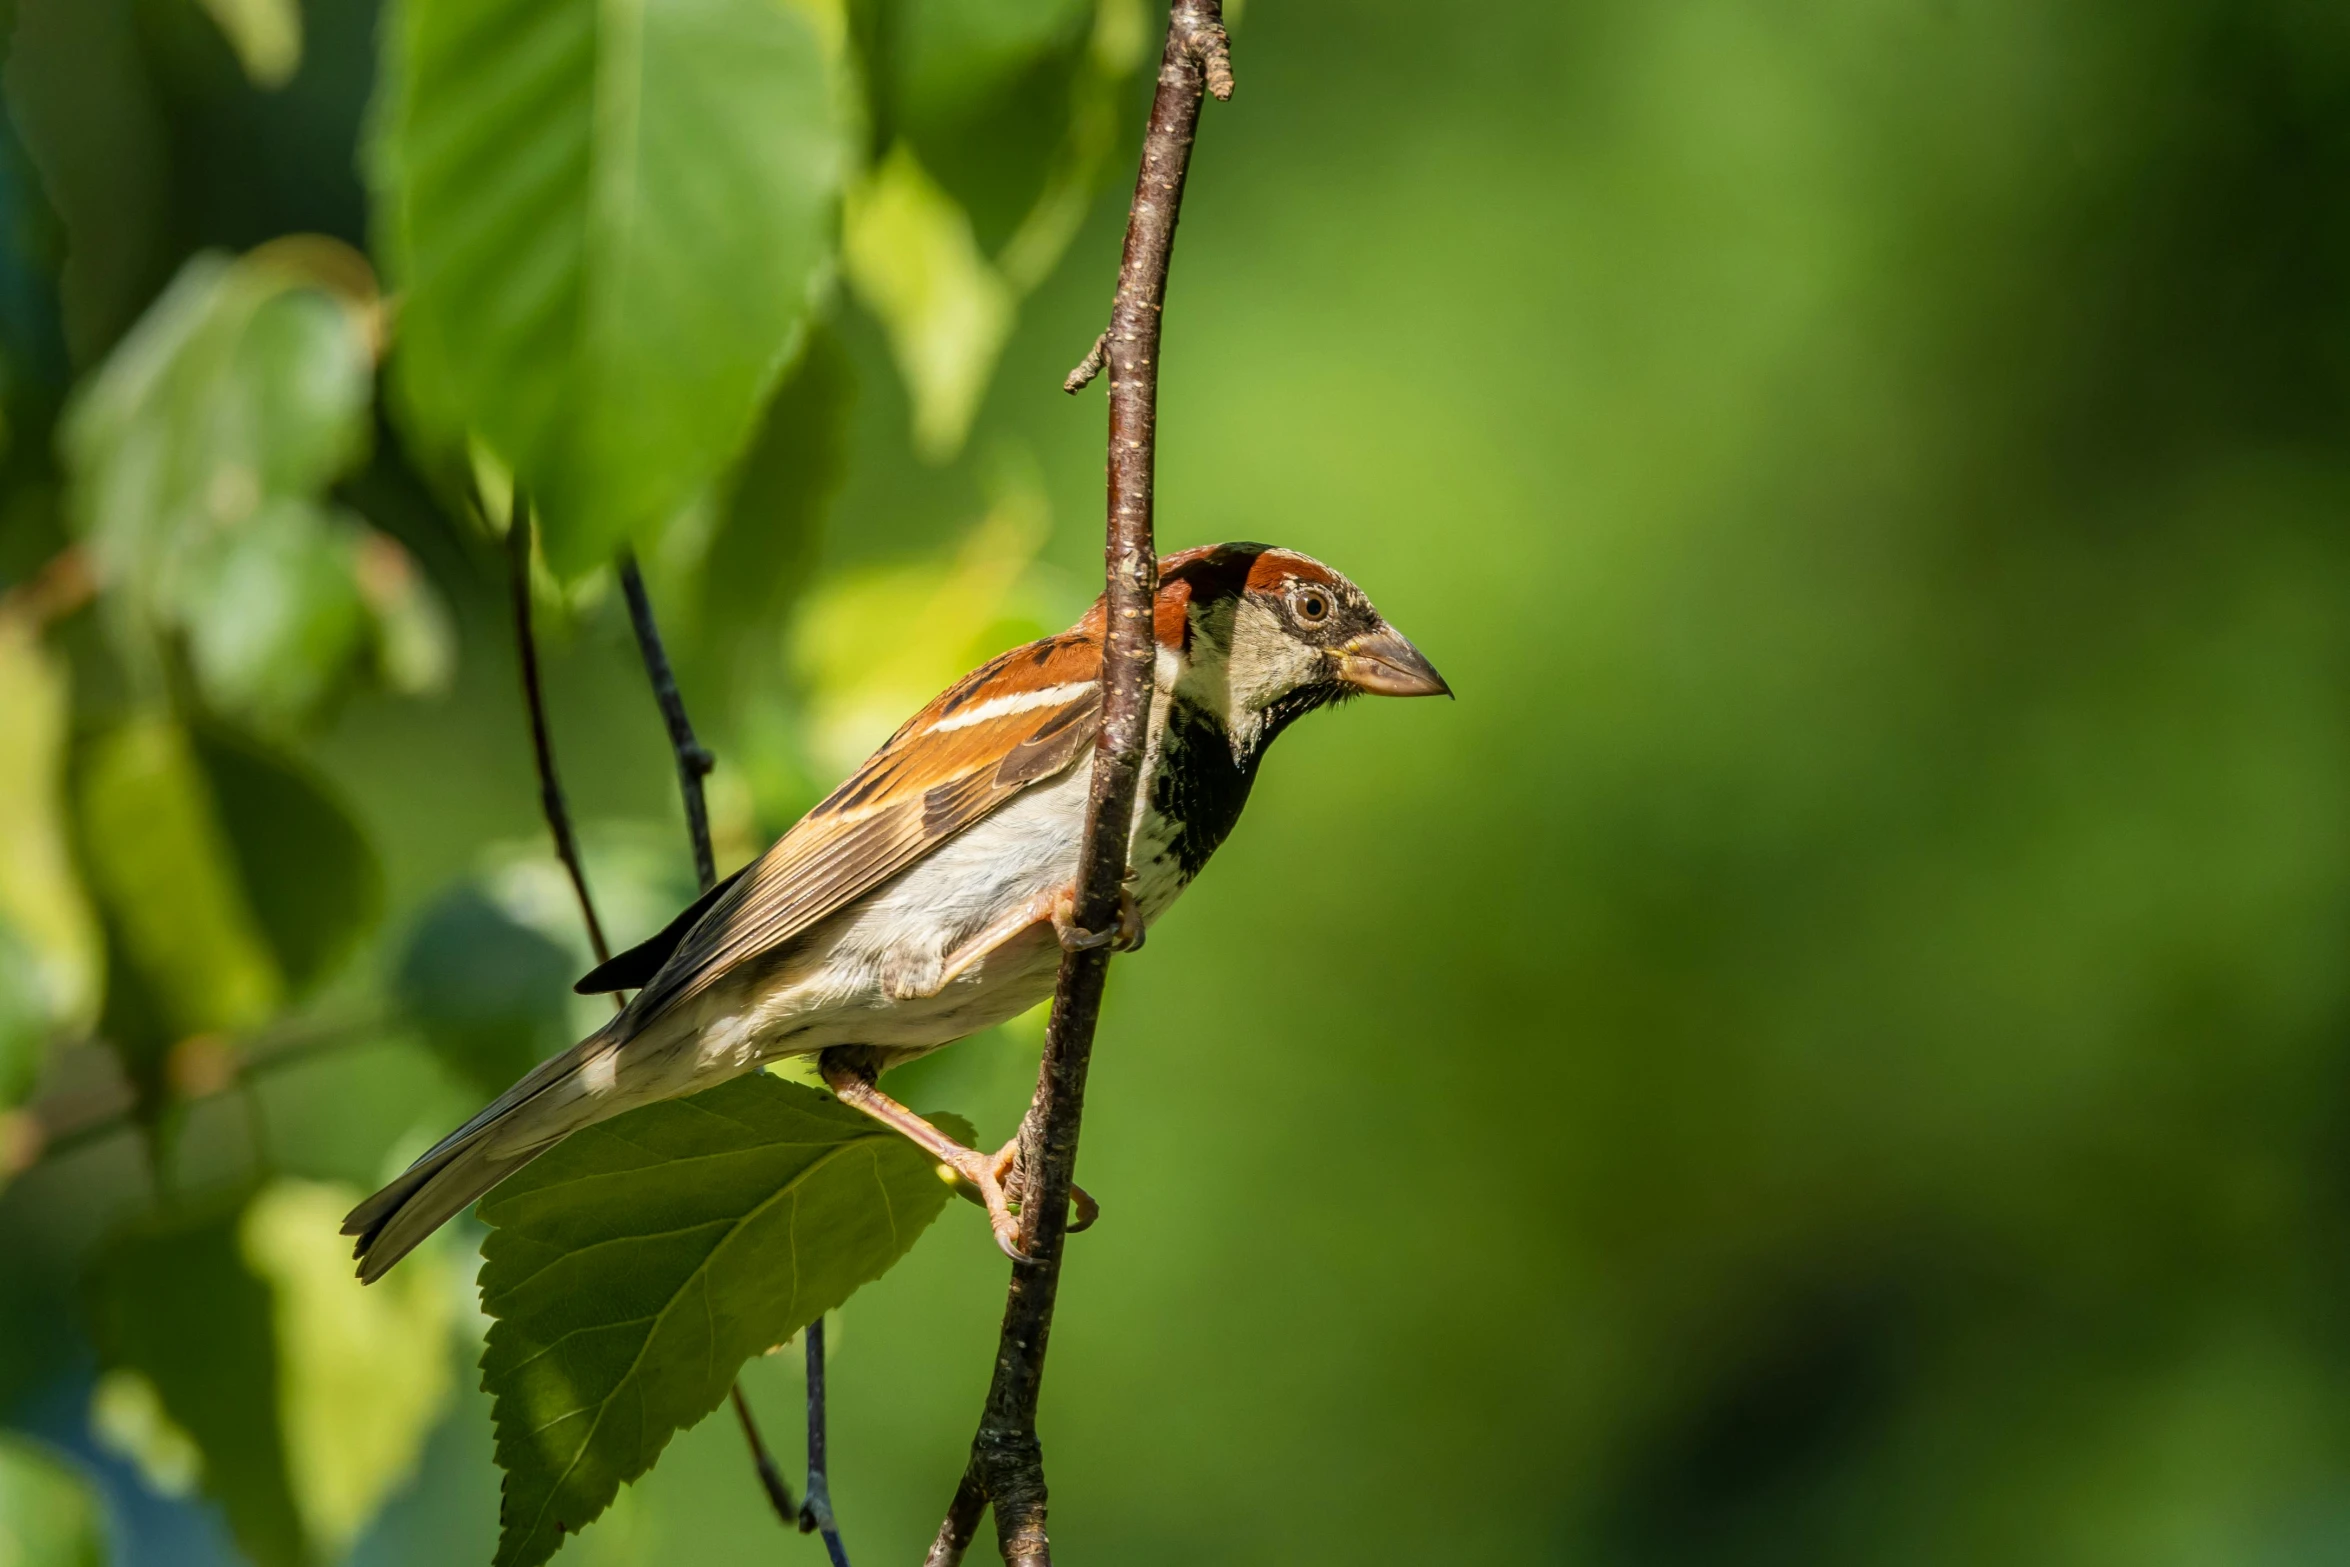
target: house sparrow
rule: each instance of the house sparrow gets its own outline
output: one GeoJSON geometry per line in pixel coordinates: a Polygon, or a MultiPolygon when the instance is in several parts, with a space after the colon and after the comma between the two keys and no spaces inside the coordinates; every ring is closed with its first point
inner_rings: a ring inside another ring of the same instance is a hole
{"type": "Polygon", "coordinates": [[[1073,629],[1000,655],[935,699],[757,861],[707,893],[654,938],[598,967],[575,987],[584,993],[642,988],[608,1025],[535,1069],[347,1217],[363,1279],[375,1280],[448,1218],[570,1133],[651,1101],[695,1093],[782,1056],[812,1055],[836,1096],[905,1135],[957,1172],[985,1200],[999,1243],[1016,1258],[1012,1144],[993,1156],[962,1146],[876,1088],[882,1071],[1025,1012],[1052,992],[1063,950],[1112,943],[1131,950],[1202,868],[1238,820],[1266,746],[1298,716],[1364,692],[1402,697],[1451,693],[1431,665],[1348,580],[1308,557],[1263,545],[1236,543],[1178,552],[1160,563],[1154,689],[1118,930],[1077,931],[1070,920],[1099,718],[1104,605],[1099,601],[1073,629]]]}

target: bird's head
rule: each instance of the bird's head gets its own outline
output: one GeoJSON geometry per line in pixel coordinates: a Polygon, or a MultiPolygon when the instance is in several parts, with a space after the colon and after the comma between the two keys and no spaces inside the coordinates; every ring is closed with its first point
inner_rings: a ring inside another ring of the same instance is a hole
{"type": "Polygon", "coordinates": [[[1259,544],[1229,543],[1170,554],[1162,563],[1156,630],[1173,692],[1218,714],[1238,754],[1253,754],[1303,713],[1358,695],[1410,696],[1451,695],[1450,689],[1419,649],[1389,624],[1361,590],[1341,574],[1303,554],[1259,544]]]}

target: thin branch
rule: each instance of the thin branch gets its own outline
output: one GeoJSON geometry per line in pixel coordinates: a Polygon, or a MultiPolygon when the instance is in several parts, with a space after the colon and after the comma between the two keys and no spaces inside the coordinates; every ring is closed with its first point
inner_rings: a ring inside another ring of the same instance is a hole
{"type": "Polygon", "coordinates": [[[520,671],[532,732],[542,808],[558,855],[570,877],[597,962],[609,961],[610,950],[591,897],[567,806],[559,781],[546,713],[532,622],[532,520],[525,496],[518,488],[513,497],[508,535],[511,598],[520,671]]]}
{"type": "Polygon", "coordinates": [[[789,1487],[765,1444],[739,1380],[730,1389],[731,1402],[752,1455],[760,1483],[778,1517],[788,1522],[797,1515],[789,1487]]]}
{"type": "Polygon", "coordinates": [[[675,758],[699,886],[706,893],[716,882],[716,870],[703,781],[715,766],[712,754],[697,741],[659,634],[653,610],[633,552],[624,549],[619,559],[619,575],[649,679],[669,735],[675,758]]]}
{"type": "MultiPolygon", "coordinates": [[[[632,551],[624,549],[619,558],[619,574],[643,661],[673,749],[699,887],[705,893],[716,884],[716,865],[703,782],[714,766],[714,757],[696,738],[662,640],[650,598],[632,551]]],[[[824,1454],[825,1400],[821,1319],[808,1330],[806,1349],[809,1474],[806,1503],[797,1510],[738,1380],[731,1391],[732,1402],[761,1484],[781,1523],[805,1532],[821,1527],[835,1567],[849,1567],[831,1514],[824,1454]]]]}
{"type": "Polygon", "coordinates": [[[826,1404],[824,1322],[820,1313],[805,1331],[808,1393],[808,1486],[799,1517],[801,1533],[820,1532],[832,1567],[851,1567],[832,1512],[829,1493],[825,1408],[826,1404]]]}
{"type": "MultiPolygon", "coordinates": [[[[1151,701],[1157,573],[1153,526],[1156,392],[1161,318],[1171,253],[1203,92],[1228,97],[1233,86],[1219,0],[1174,0],[1103,354],[1110,370],[1106,566],[1108,618],[1103,655],[1103,719],[1093,769],[1075,916],[1084,930],[1109,930],[1116,918],[1151,701]]],[[[1057,1291],[1087,1074],[1111,954],[1104,947],[1063,957],[1034,1100],[1021,1128],[1019,1162],[1029,1188],[1022,1205],[1021,1246],[1031,1261],[1013,1264],[993,1378],[965,1474],[927,1559],[928,1567],[955,1567],[974,1533],[981,1506],[993,1503],[1000,1550],[1009,1567],[1050,1567],[1046,1483],[1035,1415],[1057,1291]]]]}
{"type": "MultiPolygon", "coordinates": [[[[50,1091],[18,1110],[0,1114],[10,1133],[0,1141],[14,1147],[0,1149],[0,1180],[23,1171],[38,1162],[64,1156],[138,1124],[137,1094],[117,1068],[105,1081],[75,1089],[50,1091]]],[[[217,1052],[203,1082],[177,1084],[180,1100],[193,1107],[280,1070],[346,1047],[381,1042],[387,1022],[381,1012],[370,1009],[357,1013],[283,1020],[242,1039],[208,1039],[217,1052]]],[[[81,1047],[113,1062],[115,1050],[93,1039],[81,1047]]]]}

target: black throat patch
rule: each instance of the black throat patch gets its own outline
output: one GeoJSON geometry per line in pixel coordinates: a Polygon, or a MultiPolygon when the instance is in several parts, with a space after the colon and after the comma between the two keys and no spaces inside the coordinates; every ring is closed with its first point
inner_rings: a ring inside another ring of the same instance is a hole
{"type": "Polygon", "coordinates": [[[1159,766],[1151,784],[1150,804],[1154,812],[1174,828],[1172,847],[1185,882],[1193,879],[1229,834],[1247,802],[1257,767],[1256,753],[1235,761],[1231,741],[1212,715],[1191,702],[1175,698],[1162,739],[1159,766]]]}

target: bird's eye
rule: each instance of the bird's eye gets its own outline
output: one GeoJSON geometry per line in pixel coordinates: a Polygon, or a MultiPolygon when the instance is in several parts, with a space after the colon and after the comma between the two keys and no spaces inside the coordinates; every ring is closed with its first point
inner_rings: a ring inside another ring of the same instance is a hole
{"type": "Polygon", "coordinates": [[[1299,595],[1294,603],[1294,612],[1301,623],[1309,626],[1318,625],[1327,619],[1332,608],[1328,596],[1317,590],[1307,590],[1299,595]]]}

